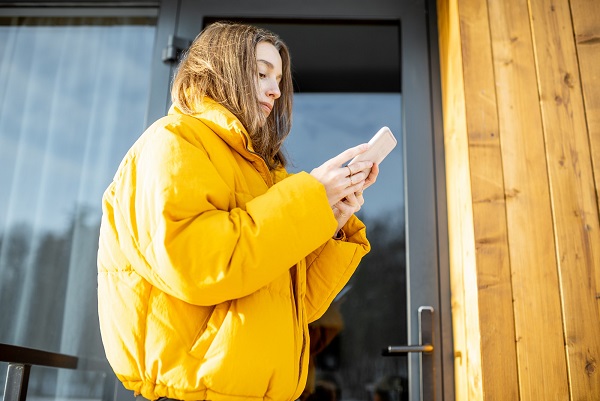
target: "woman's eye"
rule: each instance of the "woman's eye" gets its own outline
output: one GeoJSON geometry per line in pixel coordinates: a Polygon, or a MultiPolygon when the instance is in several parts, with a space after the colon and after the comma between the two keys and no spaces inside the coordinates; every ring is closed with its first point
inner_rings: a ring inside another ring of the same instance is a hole
{"type": "Polygon", "coordinates": [[[262,78],[260,79],[265,78],[266,78],[266,74],[262,73],[259,72],[259,78],[262,78]]]}

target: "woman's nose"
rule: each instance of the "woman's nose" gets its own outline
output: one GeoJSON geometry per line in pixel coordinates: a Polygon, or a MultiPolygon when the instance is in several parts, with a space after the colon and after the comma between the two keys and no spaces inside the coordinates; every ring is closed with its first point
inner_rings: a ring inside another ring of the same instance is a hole
{"type": "Polygon", "coordinates": [[[281,94],[278,83],[274,80],[270,80],[266,92],[267,96],[272,97],[275,99],[280,98],[281,94]]]}

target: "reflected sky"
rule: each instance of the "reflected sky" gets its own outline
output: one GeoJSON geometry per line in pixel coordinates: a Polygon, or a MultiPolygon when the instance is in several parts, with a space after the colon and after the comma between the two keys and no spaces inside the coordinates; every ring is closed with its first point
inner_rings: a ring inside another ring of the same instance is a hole
{"type": "Polygon", "coordinates": [[[346,149],[367,141],[383,126],[389,126],[399,143],[382,163],[378,181],[365,192],[365,204],[360,212],[370,216],[384,216],[390,213],[403,212],[404,204],[401,116],[401,94],[324,94],[296,94],[294,98],[294,110],[292,131],[286,142],[286,148],[291,164],[289,171],[310,171],[346,149]]]}

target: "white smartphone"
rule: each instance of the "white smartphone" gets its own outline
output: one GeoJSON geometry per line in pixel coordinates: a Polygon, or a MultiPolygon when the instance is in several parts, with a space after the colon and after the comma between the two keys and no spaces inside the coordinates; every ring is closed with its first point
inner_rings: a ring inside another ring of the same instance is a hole
{"type": "Polygon", "coordinates": [[[371,161],[375,163],[380,164],[384,159],[394,148],[397,144],[397,141],[390,129],[388,127],[384,126],[376,133],[368,143],[369,145],[369,149],[351,160],[348,165],[361,161],[371,161]]]}

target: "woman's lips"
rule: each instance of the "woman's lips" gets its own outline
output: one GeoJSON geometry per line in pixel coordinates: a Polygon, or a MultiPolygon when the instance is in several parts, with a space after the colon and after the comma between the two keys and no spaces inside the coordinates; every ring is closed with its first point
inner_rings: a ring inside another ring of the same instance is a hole
{"type": "Polygon", "coordinates": [[[273,106],[269,103],[265,102],[262,102],[260,103],[262,107],[267,113],[268,115],[272,110],[273,106]]]}

